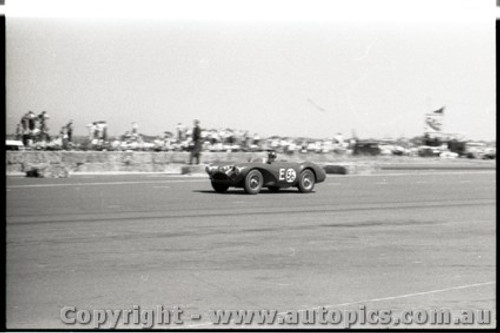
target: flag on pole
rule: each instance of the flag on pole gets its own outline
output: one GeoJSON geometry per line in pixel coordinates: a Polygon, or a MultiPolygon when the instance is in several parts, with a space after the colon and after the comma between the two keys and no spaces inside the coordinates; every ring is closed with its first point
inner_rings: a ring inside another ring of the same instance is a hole
{"type": "Polygon", "coordinates": [[[440,132],[442,131],[443,123],[444,111],[445,107],[444,106],[430,113],[426,114],[425,125],[426,123],[426,133],[433,133],[440,132]]]}
{"type": "Polygon", "coordinates": [[[440,115],[444,114],[444,110],[445,108],[444,106],[439,109],[432,112],[435,114],[442,114],[440,115]]]}

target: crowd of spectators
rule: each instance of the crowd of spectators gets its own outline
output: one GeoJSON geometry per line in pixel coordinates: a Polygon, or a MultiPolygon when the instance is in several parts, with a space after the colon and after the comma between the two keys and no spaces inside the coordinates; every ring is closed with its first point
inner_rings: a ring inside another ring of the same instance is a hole
{"type": "Polygon", "coordinates": [[[62,127],[57,135],[51,135],[49,127],[49,121],[50,117],[46,111],[43,111],[37,115],[31,110],[22,116],[20,121],[16,126],[16,131],[15,136],[16,140],[21,141],[23,145],[26,149],[71,149],[73,146],[73,121],[71,120],[65,125],[62,127]]]}
{"type": "MultiPolygon", "coordinates": [[[[16,129],[16,139],[22,141],[24,149],[45,150],[96,150],[119,151],[184,151],[209,152],[235,152],[239,151],[254,152],[272,150],[285,154],[302,153],[333,153],[341,155],[359,154],[380,155],[399,155],[455,157],[463,155],[461,151],[457,150],[455,144],[441,142],[423,141],[417,142],[403,139],[388,141],[368,141],[359,142],[354,138],[345,138],[340,132],[328,138],[320,139],[297,137],[288,137],[278,136],[262,137],[257,133],[251,133],[246,130],[227,128],[208,128],[198,127],[196,135],[192,135],[196,127],[186,126],[181,123],[176,124],[174,132],[166,131],[161,135],[155,137],[139,133],[139,125],[132,121],[130,129],[120,136],[112,137],[108,136],[108,125],[106,121],[95,121],[87,125],[88,137],[75,140],[73,133],[74,126],[72,120],[62,127],[57,135],[51,135],[48,126],[49,115],[43,110],[38,116],[32,111],[28,111],[22,118],[16,129]]],[[[491,155],[492,147],[487,147],[482,150],[476,147],[474,157],[486,154],[491,155]]]]}

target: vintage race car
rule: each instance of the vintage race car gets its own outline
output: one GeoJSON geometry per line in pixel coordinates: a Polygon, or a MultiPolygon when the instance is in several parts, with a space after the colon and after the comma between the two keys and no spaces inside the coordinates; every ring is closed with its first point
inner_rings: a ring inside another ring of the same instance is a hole
{"type": "Polygon", "coordinates": [[[238,187],[243,188],[249,194],[258,194],[263,187],[267,187],[271,192],[277,192],[281,188],[297,187],[300,192],[304,193],[311,192],[314,188],[315,184],[322,182],[326,179],[326,175],[323,169],[314,163],[306,162],[299,163],[293,162],[275,162],[276,153],[271,152],[268,157],[267,161],[257,161],[232,165],[215,166],[211,165],[206,167],[206,171],[210,178],[212,186],[216,192],[223,193],[230,187],[238,187]]]}

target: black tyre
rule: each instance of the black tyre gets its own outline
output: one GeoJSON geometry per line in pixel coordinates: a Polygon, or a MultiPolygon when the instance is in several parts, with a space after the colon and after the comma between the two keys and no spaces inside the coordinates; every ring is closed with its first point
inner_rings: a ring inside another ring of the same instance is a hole
{"type": "Polygon", "coordinates": [[[314,188],[315,182],[315,176],[314,174],[311,170],[307,169],[303,171],[302,171],[299,177],[298,188],[300,192],[305,193],[311,192],[314,188]]]}
{"type": "Polygon", "coordinates": [[[223,184],[212,182],[212,186],[215,191],[219,193],[223,193],[226,192],[229,187],[229,185],[223,184]]]}
{"type": "Polygon", "coordinates": [[[254,170],[249,171],[245,178],[244,187],[246,193],[251,194],[255,194],[259,193],[262,188],[263,184],[263,177],[260,171],[254,169],[254,170]]]}
{"type": "Polygon", "coordinates": [[[269,191],[275,193],[279,191],[280,189],[280,187],[278,186],[268,186],[269,191]]]}

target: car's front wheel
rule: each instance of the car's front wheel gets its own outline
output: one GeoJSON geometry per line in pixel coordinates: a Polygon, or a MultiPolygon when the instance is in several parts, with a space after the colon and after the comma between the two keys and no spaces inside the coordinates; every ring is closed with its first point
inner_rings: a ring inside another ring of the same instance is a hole
{"type": "Polygon", "coordinates": [[[252,170],[246,175],[244,184],[244,188],[247,194],[255,194],[259,193],[263,185],[263,177],[260,171],[256,169],[252,170]]]}
{"type": "Polygon", "coordinates": [[[229,185],[223,184],[212,182],[212,186],[215,191],[219,193],[223,193],[226,192],[229,187],[229,185]]]}
{"type": "Polygon", "coordinates": [[[300,192],[305,193],[311,192],[314,188],[315,182],[315,176],[314,174],[311,170],[307,169],[303,171],[302,171],[299,177],[298,188],[300,192]]]}

